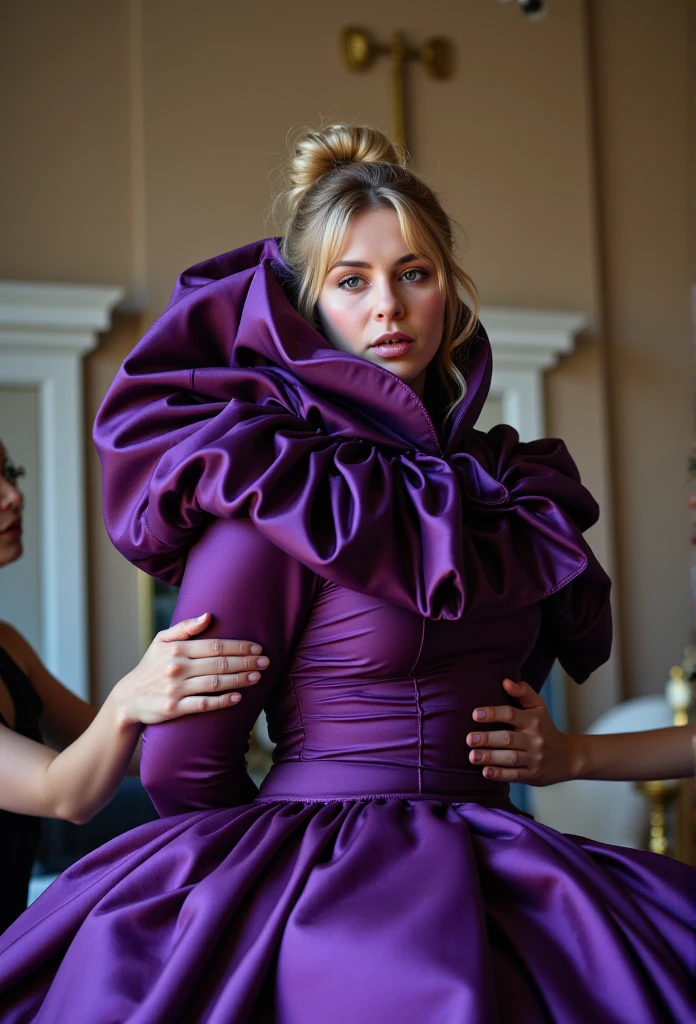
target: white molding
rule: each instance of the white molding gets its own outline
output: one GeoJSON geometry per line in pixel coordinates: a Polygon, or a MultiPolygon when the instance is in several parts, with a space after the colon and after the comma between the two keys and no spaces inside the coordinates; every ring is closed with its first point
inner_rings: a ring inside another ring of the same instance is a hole
{"type": "Polygon", "coordinates": [[[493,355],[493,370],[490,394],[502,401],[503,421],[517,428],[523,442],[542,437],[545,432],[545,409],[543,383],[543,374],[555,365],[561,356],[571,353],[575,346],[575,336],[588,327],[588,318],[582,313],[488,307],[482,307],[480,317],[490,339],[493,355]]]}
{"type": "Polygon", "coordinates": [[[91,332],[82,333],[64,332],[61,328],[54,332],[47,328],[40,331],[24,329],[20,326],[16,325],[8,328],[0,326],[0,348],[6,351],[12,351],[25,355],[31,350],[34,354],[45,353],[49,354],[80,355],[87,354],[95,345],[95,334],[91,332]]]}
{"type": "Polygon", "coordinates": [[[40,584],[41,601],[42,657],[51,671],[79,696],[89,699],[85,500],[82,357],[97,345],[98,333],[109,327],[112,310],[123,294],[121,288],[0,281],[0,386],[36,387],[39,394],[39,431],[41,571],[40,584]]]}
{"type": "Polygon", "coordinates": [[[25,282],[17,281],[0,281],[0,328],[19,327],[36,330],[46,326],[53,335],[62,332],[92,333],[106,330],[110,323],[110,312],[123,296],[123,289],[104,286],[25,282]]]}

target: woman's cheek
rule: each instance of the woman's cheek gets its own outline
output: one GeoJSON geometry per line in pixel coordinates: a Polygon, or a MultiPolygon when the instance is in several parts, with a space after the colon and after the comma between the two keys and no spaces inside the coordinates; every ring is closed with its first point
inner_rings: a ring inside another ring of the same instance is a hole
{"type": "Polygon", "coordinates": [[[348,309],[337,306],[333,308],[324,308],[324,320],[328,328],[328,339],[334,346],[354,354],[361,354],[360,312],[354,306],[348,309]]]}
{"type": "Polygon", "coordinates": [[[423,297],[423,309],[429,319],[439,318],[444,325],[445,302],[444,298],[438,288],[438,290],[429,293],[423,297]]]}

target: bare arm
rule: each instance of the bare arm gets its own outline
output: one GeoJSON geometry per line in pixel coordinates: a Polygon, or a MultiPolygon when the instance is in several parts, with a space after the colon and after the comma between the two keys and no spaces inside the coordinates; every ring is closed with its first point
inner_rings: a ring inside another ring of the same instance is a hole
{"type": "Polygon", "coordinates": [[[205,711],[227,708],[241,700],[241,695],[228,689],[255,685],[269,660],[246,654],[252,644],[211,639],[190,640],[211,622],[208,613],[194,620],[186,620],[158,634],[138,666],[115,685],[105,703],[82,734],[60,754],[0,725],[0,806],[8,811],[69,819],[77,823],[86,822],[111,799],[124,776],[139,737],[142,724],[154,724],[205,711]]]}
{"type": "Polygon", "coordinates": [[[0,805],[5,810],[48,817],[62,818],[78,823],[86,822],[111,799],[123,778],[140,733],[140,725],[122,720],[114,703],[108,700],[81,737],[59,754],[47,747],[21,736],[0,724],[0,805]]]}
{"type": "Polygon", "coordinates": [[[144,730],[141,780],[160,816],[239,805],[253,800],[257,789],[247,774],[245,760],[250,732],[262,708],[270,704],[277,681],[286,681],[296,641],[303,627],[316,592],[317,579],[310,571],[278,549],[247,520],[230,521],[216,520],[189,553],[175,614],[188,615],[204,598],[213,616],[212,630],[223,635],[233,630],[260,638],[271,659],[260,684],[250,690],[239,707],[214,714],[186,718],[144,730]]]}
{"type": "Polygon", "coordinates": [[[0,623],[0,643],[27,676],[43,704],[41,726],[42,732],[51,743],[61,748],[76,740],[94,720],[97,711],[62,684],[51,674],[27,640],[8,623],[0,623]]]}
{"type": "Polygon", "coordinates": [[[647,781],[651,780],[687,777],[693,774],[696,748],[696,726],[692,723],[688,726],[613,735],[581,735],[575,737],[577,750],[577,778],[647,781]]]}
{"type": "Polygon", "coordinates": [[[687,777],[694,773],[696,750],[696,722],[688,726],[613,735],[566,734],[556,728],[541,697],[526,683],[516,683],[506,678],[503,685],[507,693],[522,705],[521,710],[508,705],[474,709],[473,716],[477,722],[504,726],[493,731],[472,732],[467,737],[467,744],[473,748],[469,756],[471,762],[481,766],[486,777],[496,781],[517,781],[539,786],[575,779],[620,780],[648,780],[687,777]]]}

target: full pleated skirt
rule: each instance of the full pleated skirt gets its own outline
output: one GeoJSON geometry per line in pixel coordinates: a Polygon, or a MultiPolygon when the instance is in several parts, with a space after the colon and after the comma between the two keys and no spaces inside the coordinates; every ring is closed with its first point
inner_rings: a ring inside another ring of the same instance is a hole
{"type": "Polygon", "coordinates": [[[153,822],[122,835],[70,868],[0,938],[0,1021],[6,1024],[35,1021],[45,1024],[262,1024],[656,1024],[693,1022],[694,918],[696,872],[673,860],[558,833],[514,811],[420,799],[386,798],[324,802],[260,801],[239,808],[191,813],[153,822]]]}

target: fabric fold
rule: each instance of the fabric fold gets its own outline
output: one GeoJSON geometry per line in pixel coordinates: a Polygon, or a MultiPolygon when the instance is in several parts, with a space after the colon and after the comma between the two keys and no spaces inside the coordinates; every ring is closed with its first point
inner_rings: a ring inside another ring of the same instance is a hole
{"type": "Polygon", "coordinates": [[[677,862],[553,832],[520,815],[471,803],[454,806],[434,801],[374,800],[308,804],[277,802],[182,815],[145,825],[116,839],[73,866],[0,939],[0,1015],[6,1024],[37,1020],[88,1024],[108,1020],[147,1024],[201,1020],[221,1022],[292,1021],[381,1022],[470,1021],[479,1024],[610,1021],[620,1024],[684,1024],[691,1020],[692,914],[682,897],[692,880],[691,869],[677,862]]]}
{"type": "Polygon", "coordinates": [[[490,383],[490,345],[481,327],[465,353],[469,391],[443,449],[423,404],[409,387],[385,369],[333,348],[296,311],[282,289],[282,268],[275,240],[269,239],[195,267],[181,278],[170,305],[124,363],[99,412],[94,437],[102,460],[105,523],[114,545],[134,564],[172,585],[180,581],[188,550],[212,518],[249,518],[270,541],[323,578],[439,620],[504,613],[551,596],[585,571],[594,558],[580,533],[597,519],[597,505],[580,482],[576,467],[560,440],[520,444],[513,428],[499,426],[487,436],[473,428],[490,383]]]}

